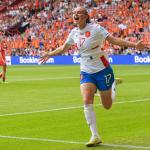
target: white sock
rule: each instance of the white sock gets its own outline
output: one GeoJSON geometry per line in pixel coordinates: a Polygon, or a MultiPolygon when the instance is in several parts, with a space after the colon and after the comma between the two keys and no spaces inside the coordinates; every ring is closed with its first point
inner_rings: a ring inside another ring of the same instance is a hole
{"type": "Polygon", "coordinates": [[[111,91],[111,95],[112,101],[114,101],[116,96],[116,81],[114,81],[112,85],[111,91]]]}
{"type": "Polygon", "coordinates": [[[92,134],[92,138],[94,136],[98,136],[99,138],[99,136],[96,124],[96,119],[94,111],[93,104],[87,104],[85,105],[84,106],[84,112],[87,123],[89,126],[92,134]]]}

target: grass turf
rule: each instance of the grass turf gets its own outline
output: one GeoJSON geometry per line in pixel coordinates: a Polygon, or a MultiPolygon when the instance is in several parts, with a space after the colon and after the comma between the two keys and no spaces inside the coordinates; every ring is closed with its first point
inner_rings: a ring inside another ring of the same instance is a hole
{"type": "Polygon", "coordinates": [[[94,149],[115,150],[138,149],[140,147],[124,147],[123,145],[150,147],[150,116],[150,110],[149,112],[150,104],[150,65],[140,66],[141,65],[134,66],[113,66],[115,76],[123,78],[124,83],[118,87],[116,101],[111,110],[106,110],[101,106],[97,106],[99,103],[99,97],[95,97],[95,109],[98,127],[104,144],[110,144],[93,148],[86,148],[84,144],[90,137],[90,132],[84,118],[83,108],[79,106],[83,105],[79,87],[79,66],[8,66],[7,78],[8,84],[0,84],[1,97],[0,100],[0,150],[79,150],[94,149]],[[12,138],[5,138],[1,136],[9,136],[12,138]],[[76,142],[80,143],[69,143],[69,141],[76,142]],[[22,136],[28,139],[21,139],[22,136]],[[17,139],[11,137],[21,137],[17,139]],[[71,108],[78,106],[80,108],[71,108]],[[116,144],[118,146],[110,145],[112,144],[116,144]],[[34,111],[42,111],[36,113],[34,111]],[[29,114],[25,113],[27,112],[32,112],[29,114]],[[15,114],[16,113],[24,113],[22,114],[15,114]],[[57,140],[55,141],[48,141],[50,140],[57,140]]]}

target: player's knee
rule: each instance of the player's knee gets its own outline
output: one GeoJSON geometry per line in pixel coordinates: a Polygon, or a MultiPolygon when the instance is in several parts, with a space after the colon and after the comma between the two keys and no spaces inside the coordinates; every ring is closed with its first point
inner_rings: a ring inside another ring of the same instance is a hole
{"type": "Polygon", "coordinates": [[[109,109],[111,108],[112,104],[112,100],[105,99],[107,100],[103,101],[102,100],[103,107],[108,110],[109,109]]]}
{"type": "Polygon", "coordinates": [[[93,104],[94,98],[94,96],[86,95],[83,97],[84,104],[93,104]]]}
{"type": "Polygon", "coordinates": [[[112,104],[107,104],[103,105],[105,109],[109,110],[111,108],[112,104]]]}

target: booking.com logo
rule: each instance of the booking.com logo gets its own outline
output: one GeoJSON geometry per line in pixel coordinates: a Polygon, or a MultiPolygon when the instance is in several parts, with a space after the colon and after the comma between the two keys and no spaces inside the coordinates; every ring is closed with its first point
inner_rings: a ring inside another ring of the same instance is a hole
{"type": "Polygon", "coordinates": [[[135,63],[150,63],[150,56],[143,57],[137,56],[134,57],[135,63]]]}
{"type": "Polygon", "coordinates": [[[81,62],[81,58],[76,56],[73,56],[73,63],[74,63],[77,64],[75,63],[79,64],[81,62]]]}
{"type": "MultiPolygon", "coordinates": [[[[79,64],[81,62],[81,58],[76,56],[73,56],[73,63],[75,63],[79,64]]],[[[109,63],[113,63],[113,58],[111,57],[109,57],[109,63]]]]}
{"type": "MultiPolygon", "coordinates": [[[[20,57],[20,64],[34,64],[38,63],[38,58],[32,57],[24,58],[26,57],[20,57]]],[[[46,63],[52,63],[53,65],[54,61],[54,58],[51,58],[47,60],[46,63]]]]}

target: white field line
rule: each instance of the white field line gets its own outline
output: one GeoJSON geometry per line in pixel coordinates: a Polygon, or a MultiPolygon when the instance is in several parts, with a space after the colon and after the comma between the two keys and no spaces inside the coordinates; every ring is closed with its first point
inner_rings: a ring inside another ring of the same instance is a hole
{"type": "MultiPolygon", "coordinates": [[[[1,140],[2,138],[5,139],[9,139],[24,140],[34,141],[49,142],[59,143],[70,144],[80,144],[82,145],[86,143],[84,142],[70,141],[60,140],[56,140],[44,138],[36,138],[22,137],[10,136],[6,136],[0,135],[1,140]]],[[[148,149],[150,150],[150,147],[142,146],[128,145],[109,144],[101,144],[100,146],[115,147],[125,148],[132,149],[148,149]]]]}
{"type": "MultiPolygon", "coordinates": [[[[59,111],[64,110],[69,110],[83,108],[83,106],[74,106],[72,107],[66,107],[51,109],[47,109],[32,111],[28,112],[24,112],[12,113],[4,114],[0,114],[0,117],[9,116],[23,115],[27,114],[31,114],[45,112],[59,111]]],[[[150,98],[146,99],[134,100],[128,101],[124,101],[116,102],[113,104],[117,104],[132,103],[141,102],[150,101],[150,98]]],[[[103,104],[97,104],[94,106],[99,106],[103,104]]]]}
{"type": "Polygon", "coordinates": [[[8,82],[10,83],[11,82],[15,82],[28,81],[37,81],[50,80],[57,80],[70,79],[79,79],[79,77],[73,77],[66,76],[62,77],[56,77],[42,78],[33,78],[19,79],[14,79],[10,80],[10,78],[8,82]]]}
{"type": "Polygon", "coordinates": [[[144,73],[135,73],[123,74],[119,74],[119,76],[129,76],[142,75],[150,75],[150,72],[146,72],[144,73]]]}
{"type": "MultiPolygon", "coordinates": [[[[13,80],[9,79],[8,80],[9,83],[13,82],[17,82],[30,81],[35,81],[40,80],[38,81],[49,80],[56,80],[71,79],[79,79],[79,76],[74,77],[76,76],[69,77],[71,76],[64,76],[62,77],[56,77],[42,78],[30,78],[22,79],[24,78],[20,79],[13,79],[15,78],[11,79],[13,80]]],[[[143,75],[150,75],[150,72],[146,72],[148,73],[141,73],[127,74],[121,74],[117,76],[128,76],[143,75]]]]}

